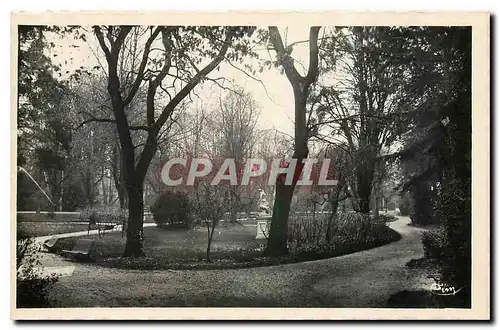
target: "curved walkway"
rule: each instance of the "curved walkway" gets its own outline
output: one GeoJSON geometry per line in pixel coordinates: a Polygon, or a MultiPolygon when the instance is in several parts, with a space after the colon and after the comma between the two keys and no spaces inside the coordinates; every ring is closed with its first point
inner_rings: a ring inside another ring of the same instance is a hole
{"type": "MultiPolygon", "coordinates": [[[[63,233],[59,234],[55,234],[44,236],[35,237],[35,242],[40,243],[42,243],[49,239],[57,237],[57,238],[76,237],[91,235],[95,235],[99,234],[99,230],[97,229],[93,229],[89,231],[87,230],[75,232],[63,233]]],[[[122,229],[121,225],[118,225],[113,228],[104,231],[107,233],[115,231],[121,231],[122,229]]],[[[147,227],[156,226],[156,224],[154,223],[143,223],[143,227],[147,227]]],[[[88,222],[83,223],[88,225],[88,222]]],[[[76,222],[71,222],[74,223],[76,222]]]]}
{"type": "Polygon", "coordinates": [[[402,290],[414,290],[429,289],[431,282],[424,275],[405,266],[410,259],[422,257],[421,234],[423,230],[409,225],[409,217],[401,217],[396,221],[391,223],[391,227],[403,235],[399,241],[380,247],[339,257],[302,263],[247,269],[184,271],[140,271],[105,268],[86,264],[77,264],[72,276],[61,278],[51,291],[54,307],[180,307],[187,306],[272,307],[386,307],[390,295],[402,290]]]}

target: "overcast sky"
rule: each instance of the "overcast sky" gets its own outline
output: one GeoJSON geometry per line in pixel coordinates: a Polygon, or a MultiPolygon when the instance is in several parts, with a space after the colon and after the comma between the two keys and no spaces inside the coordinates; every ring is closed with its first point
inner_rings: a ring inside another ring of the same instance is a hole
{"type": "MultiPolygon", "coordinates": [[[[257,73],[256,78],[262,81],[262,83],[250,78],[244,73],[225,63],[220,66],[220,71],[211,73],[213,77],[223,76],[239,85],[252,94],[260,106],[261,110],[258,126],[262,128],[275,128],[282,132],[293,135],[293,103],[293,94],[291,86],[285,75],[281,75],[277,69],[265,70],[261,73],[257,73]]],[[[98,58],[105,64],[97,41],[94,35],[90,33],[86,43],[76,41],[72,38],[49,37],[48,39],[57,45],[51,53],[57,52],[57,56],[52,58],[55,63],[62,65],[62,72],[73,72],[81,66],[88,67],[99,65],[98,58]]],[[[298,28],[289,27],[280,29],[285,46],[293,42],[307,40],[310,32],[307,27],[302,26],[298,28]]],[[[295,59],[307,67],[308,63],[308,43],[300,43],[295,46],[292,54],[295,59]]],[[[204,100],[217,99],[221,88],[211,86],[206,83],[201,94],[204,100]]],[[[258,52],[262,58],[269,59],[269,53],[263,49],[258,52]]],[[[296,66],[299,72],[304,72],[304,68],[297,64],[296,66]]],[[[276,55],[271,50],[270,55],[276,55]]]]}

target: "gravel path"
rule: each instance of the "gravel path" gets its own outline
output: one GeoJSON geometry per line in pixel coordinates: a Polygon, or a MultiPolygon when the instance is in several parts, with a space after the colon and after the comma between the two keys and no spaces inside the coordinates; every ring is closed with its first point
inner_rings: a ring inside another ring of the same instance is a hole
{"type": "MultiPolygon", "coordinates": [[[[140,271],[105,268],[97,266],[77,264],[72,276],[61,278],[50,292],[55,307],[208,307],[354,307],[386,307],[390,295],[402,290],[414,290],[429,289],[431,282],[422,274],[408,268],[404,265],[411,259],[422,257],[421,229],[409,226],[409,217],[401,217],[396,221],[391,223],[391,227],[403,235],[401,240],[384,246],[335,258],[293,264],[247,269],[184,271],[140,271]]],[[[52,258],[57,257],[47,255],[43,259],[52,258]]],[[[58,260],[59,266],[61,262],[71,264],[66,261],[58,260]]]]}

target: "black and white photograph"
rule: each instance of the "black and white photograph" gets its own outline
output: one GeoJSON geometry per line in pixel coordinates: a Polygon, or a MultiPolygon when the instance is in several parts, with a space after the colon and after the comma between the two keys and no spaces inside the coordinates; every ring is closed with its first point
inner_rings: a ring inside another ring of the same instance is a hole
{"type": "Polygon", "coordinates": [[[490,319],[489,102],[489,13],[408,14],[400,13],[343,14],[339,12],[253,15],[249,13],[152,15],[72,13],[12,14],[13,115],[12,214],[12,318],[23,319],[93,318],[98,319],[140,318],[151,309],[164,308],[154,319],[342,319],[352,310],[352,319],[380,319],[490,319]],[[281,316],[269,308],[286,308],[281,316]],[[200,311],[190,316],[188,306],[200,311]]]}

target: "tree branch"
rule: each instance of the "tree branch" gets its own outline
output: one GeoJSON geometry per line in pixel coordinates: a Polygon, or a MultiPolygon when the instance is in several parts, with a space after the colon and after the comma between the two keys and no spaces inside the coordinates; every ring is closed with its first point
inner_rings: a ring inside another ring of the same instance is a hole
{"type": "MultiPolygon", "coordinates": [[[[79,129],[85,125],[92,122],[109,123],[116,123],[116,120],[112,119],[104,118],[97,118],[93,117],[93,118],[88,119],[79,124],[78,126],[74,128],[74,130],[78,130],[79,129]]],[[[129,126],[127,127],[131,130],[141,130],[148,131],[148,127],[144,126],[129,126]]]]}
{"type": "Polygon", "coordinates": [[[197,73],[174,97],[165,107],[159,117],[155,124],[156,132],[161,128],[177,105],[194,89],[200,81],[220,64],[225,57],[235,33],[236,32],[232,29],[228,31],[224,43],[217,56],[206,66],[197,73]]]}
{"type": "Polygon", "coordinates": [[[121,26],[117,37],[116,38],[114,43],[112,44],[111,51],[112,54],[117,57],[124,42],[128,34],[131,30],[133,26],[121,26]]]}
{"type": "Polygon", "coordinates": [[[306,84],[310,84],[314,82],[318,75],[319,71],[318,66],[319,59],[318,52],[319,54],[318,47],[318,36],[320,29],[317,25],[316,27],[310,27],[309,54],[309,65],[308,72],[305,78],[306,84]]]}
{"type": "Polygon", "coordinates": [[[108,60],[109,61],[111,57],[111,54],[109,49],[105,42],[104,37],[104,36],[100,27],[98,26],[94,26],[93,28],[96,36],[100,45],[100,46],[104,52],[106,57],[108,60]]]}
{"type": "Polygon", "coordinates": [[[124,101],[125,106],[129,104],[133,99],[139,88],[143,77],[150,51],[151,45],[162,29],[160,27],[156,27],[156,28],[146,42],[141,62],[134,82],[131,89],[127,95],[124,101]]]}
{"type": "Polygon", "coordinates": [[[227,62],[230,66],[246,75],[248,77],[259,83],[263,88],[268,98],[276,105],[280,106],[270,95],[268,91],[266,86],[262,80],[251,75],[243,69],[235,65],[228,60],[228,62],[227,62]]]}
{"type": "Polygon", "coordinates": [[[275,26],[269,26],[269,34],[271,42],[277,54],[277,58],[280,63],[283,67],[288,78],[292,83],[296,83],[300,82],[304,79],[297,71],[293,64],[294,60],[290,55],[291,49],[285,49],[281,36],[277,27],[275,26]]]}

